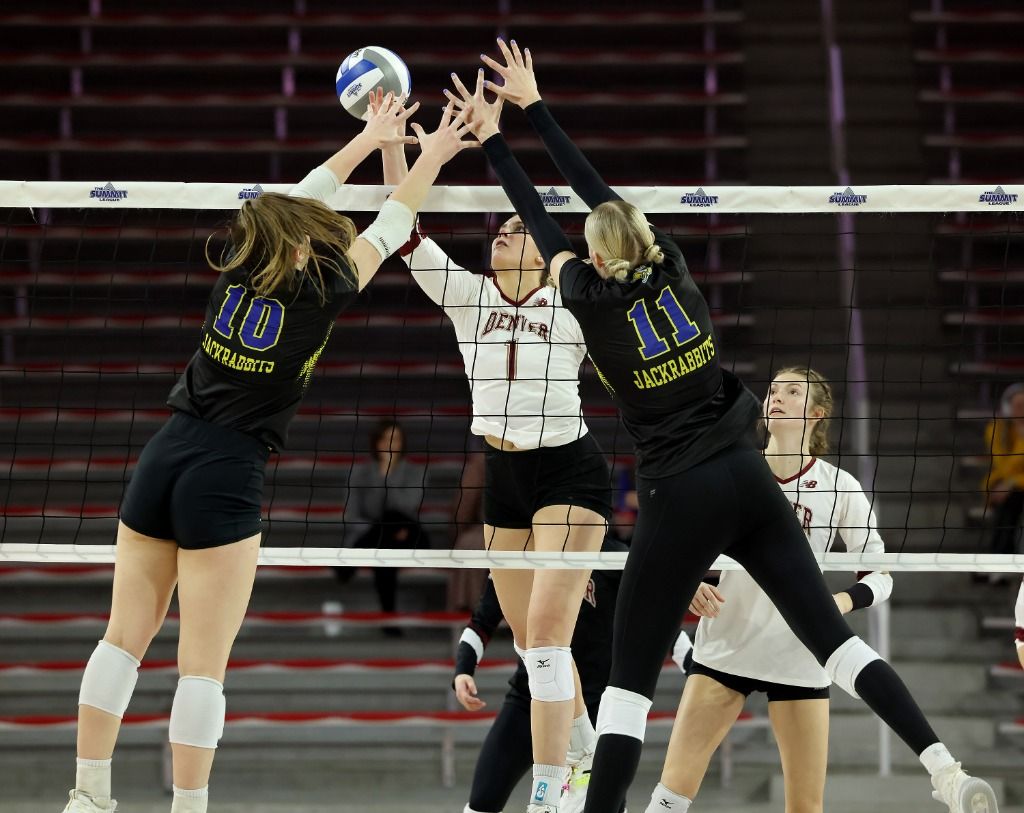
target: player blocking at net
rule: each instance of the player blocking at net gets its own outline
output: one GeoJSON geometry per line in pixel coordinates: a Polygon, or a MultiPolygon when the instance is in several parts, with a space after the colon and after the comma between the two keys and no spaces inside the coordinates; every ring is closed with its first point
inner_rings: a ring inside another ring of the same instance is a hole
{"type": "Polygon", "coordinates": [[[65,810],[69,813],[113,812],[109,769],[120,725],[136,684],[140,662],[163,622],[176,585],[180,612],[178,663],[180,677],[170,713],[169,736],[173,758],[173,813],[205,813],[209,775],[225,721],[224,679],[229,654],[251,596],[261,538],[261,499],[267,458],[286,446],[288,431],[337,316],[371,279],[383,261],[406,240],[416,213],[443,165],[470,143],[461,139],[467,129],[448,104],[436,132],[427,135],[416,124],[422,155],[371,225],[359,235],[352,221],[326,204],[360,162],[379,147],[414,110],[388,96],[358,135],[326,162],[312,170],[287,196],[273,193],[245,202],[231,223],[224,252],[209,265],[220,274],[210,293],[200,346],[168,397],[172,417],[144,447],[123,499],[118,528],[112,603],[107,629],[84,669],[79,699],[76,783],[65,810]]]}
{"type": "MultiPolygon", "coordinates": [[[[689,676],[685,684],[660,783],[652,795],[652,802],[659,811],[680,806],[678,799],[695,799],[712,756],[742,711],[747,695],[759,692],[767,694],[769,718],[781,758],[787,813],[819,813],[823,812],[829,740],[829,675],[795,636],[771,601],[746,571],[723,571],[718,587],[702,582],[689,608],[700,618],[689,676]]],[[[803,367],[790,367],[777,371],[763,403],[764,427],[769,437],[764,456],[780,488],[792,505],[813,552],[825,553],[840,536],[849,552],[885,553],[870,501],[855,477],[817,456],[829,452],[828,426],[835,405],[830,384],[819,372],[803,367]]],[[[894,582],[887,572],[867,572],[848,588],[833,595],[843,614],[888,600],[894,582]]]]}
{"type": "MultiPolygon", "coordinates": [[[[722,369],[708,308],[676,244],[606,184],[551,116],[538,92],[530,55],[499,41],[505,65],[485,56],[483,61],[504,79],[502,87],[479,77],[475,94],[461,101],[471,112],[470,123],[505,191],[532,234],[569,309],[580,322],[589,351],[636,445],[639,513],[616,608],[611,676],[598,719],[598,743],[585,813],[615,813],[635,775],[663,655],[671,643],[675,625],[708,568],[722,552],[739,562],[771,599],[791,629],[842,689],[866,702],[919,757],[931,775],[935,797],[953,813],[997,813],[997,803],[989,783],[966,774],[938,738],[897,673],[848,627],[827,587],[791,505],[749,435],[760,411],[757,398],[732,374],[722,369]],[[484,99],[485,87],[523,108],[561,174],[592,210],[584,227],[590,261],[578,258],[499,132],[500,105],[484,99]]],[[[679,797],[672,806],[675,813],[687,810],[691,800],[679,797]]],[[[653,798],[649,810],[665,809],[653,798]]]]}
{"type": "MultiPolygon", "coordinates": [[[[545,260],[518,216],[505,221],[491,245],[491,273],[474,273],[453,263],[436,242],[417,231],[401,253],[418,285],[451,318],[470,384],[473,413],[471,431],[485,440],[484,543],[490,551],[599,551],[611,511],[610,471],[604,454],[583,420],[578,375],[587,351],[579,324],[548,279],[545,260]]],[[[513,631],[515,646],[529,673],[534,764],[530,804],[558,806],[569,768],[572,796],[584,793],[596,736],[585,706],[570,644],[590,571],[494,569],[492,576],[504,617],[513,631]]],[[[400,183],[406,170],[404,152],[397,134],[382,155],[385,183],[400,183]]]]}

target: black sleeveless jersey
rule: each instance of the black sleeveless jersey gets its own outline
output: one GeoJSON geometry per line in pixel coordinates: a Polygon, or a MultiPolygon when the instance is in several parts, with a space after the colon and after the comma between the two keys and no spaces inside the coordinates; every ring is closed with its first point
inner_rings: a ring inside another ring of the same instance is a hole
{"type": "Polygon", "coordinates": [[[665,477],[685,470],[752,433],[759,411],[758,399],[734,376],[720,368],[718,345],[705,299],[688,272],[683,255],[673,239],[654,228],[655,240],[666,256],[664,262],[636,268],[626,282],[602,279],[589,263],[573,258],[561,268],[559,286],[564,304],[580,323],[592,362],[620,410],[622,421],[637,447],[637,473],[646,477],[665,477]]]}
{"type": "Polygon", "coordinates": [[[358,294],[357,276],[343,257],[335,260],[347,272],[345,276],[333,275],[325,268],[327,288],[325,304],[307,277],[297,290],[281,290],[271,297],[256,296],[249,285],[250,269],[240,268],[220,275],[210,295],[199,348],[167,399],[168,406],[207,421],[256,436],[277,452],[286,445],[289,423],[297,411],[317,361],[328,340],[336,318],[358,294]]]}

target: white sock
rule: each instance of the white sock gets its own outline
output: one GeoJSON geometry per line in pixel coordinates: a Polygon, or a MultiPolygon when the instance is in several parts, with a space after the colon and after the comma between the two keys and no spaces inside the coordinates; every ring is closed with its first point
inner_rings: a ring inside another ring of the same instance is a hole
{"type": "Polygon", "coordinates": [[[171,813],[206,813],[208,800],[208,786],[198,789],[183,789],[173,786],[173,797],[171,813]]]}
{"type": "Polygon", "coordinates": [[[932,776],[955,763],[954,759],[946,746],[940,742],[930,746],[922,752],[919,758],[924,766],[932,776]]]}
{"type": "Polygon", "coordinates": [[[83,792],[95,799],[109,799],[111,795],[111,759],[101,760],[93,760],[78,758],[76,762],[76,776],[75,789],[83,792]]]}
{"type": "Polygon", "coordinates": [[[675,793],[659,783],[652,794],[651,801],[646,809],[645,813],[686,813],[692,803],[690,799],[675,793]]]}
{"type": "Polygon", "coordinates": [[[586,711],[574,719],[570,733],[569,754],[569,762],[574,763],[579,762],[585,753],[593,752],[596,747],[597,735],[593,725],[586,711]]]}
{"type": "Polygon", "coordinates": [[[562,788],[566,778],[566,767],[540,764],[533,764],[533,782],[530,800],[531,804],[549,805],[556,808],[559,806],[562,788]]]}

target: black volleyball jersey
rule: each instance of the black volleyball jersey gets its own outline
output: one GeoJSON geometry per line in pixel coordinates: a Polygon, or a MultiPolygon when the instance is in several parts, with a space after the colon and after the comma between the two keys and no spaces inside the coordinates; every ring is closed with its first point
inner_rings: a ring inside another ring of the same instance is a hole
{"type": "Polygon", "coordinates": [[[752,432],[760,409],[756,398],[736,377],[720,368],[717,343],[706,301],[689,274],[680,249],[669,236],[654,228],[655,241],[665,254],[665,263],[640,266],[625,283],[602,279],[589,263],[573,258],[561,268],[559,284],[563,302],[581,326],[592,362],[620,410],[622,421],[636,444],[638,475],[658,478],[684,471],[752,432]]]}
{"type": "Polygon", "coordinates": [[[277,452],[286,445],[289,423],[297,411],[317,361],[328,340],[338,314],[353,301],[358,292],[356,273],[343,257],[335,260],[347,273],[338,276],[322,265],[327,285],[325,304],[307,277],[297,290],[282,290],[272,297],[256,297],[249,284],[250,270],[243,267],[219,275],[211,293],[202,330],[200,346],[168,397],[167,405],[207,421],[256,436],[277,452]]]}

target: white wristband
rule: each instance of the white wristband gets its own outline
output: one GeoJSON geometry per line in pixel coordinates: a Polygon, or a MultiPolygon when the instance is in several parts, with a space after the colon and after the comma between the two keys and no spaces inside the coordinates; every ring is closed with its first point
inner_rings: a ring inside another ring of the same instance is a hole
{"type": "Polygon", "coordinates": [[[369,242],[377,251],[381,255],[382,261],[398,250],[407,242],[415,222],[415,215],[406,205],[390,198],[382,206],[379,214],[373,223],[363,232],[359,236],[369,242]]]}
{"type": "Polygon", "coordinates": [[[334,173],[324,165],[319,165],[311,171],[289,192],[290,196],[316,199],[325,203],[337,190],[339,186],[338,180],[334,173]]]}

